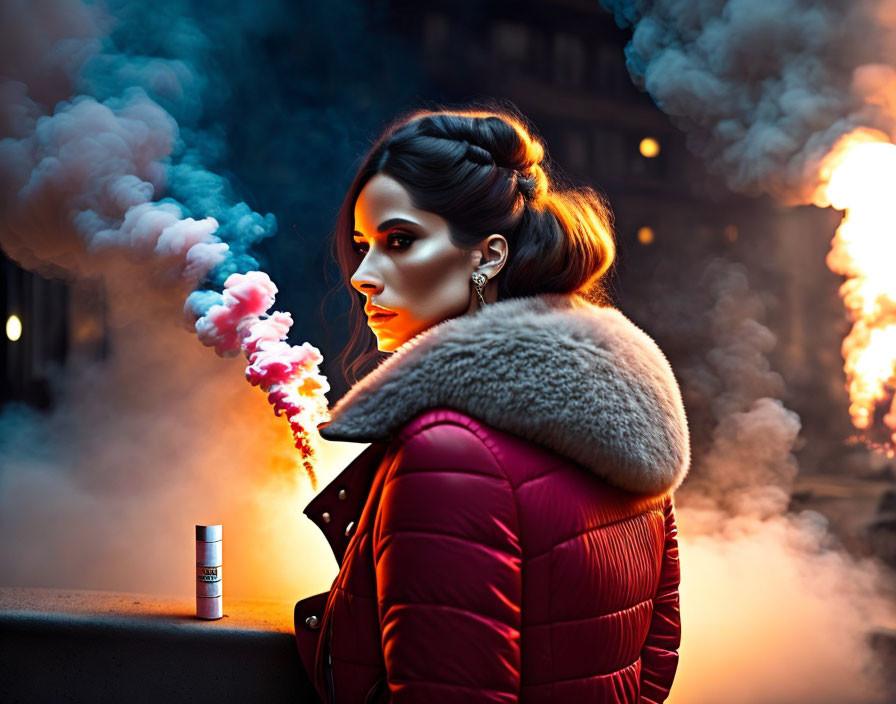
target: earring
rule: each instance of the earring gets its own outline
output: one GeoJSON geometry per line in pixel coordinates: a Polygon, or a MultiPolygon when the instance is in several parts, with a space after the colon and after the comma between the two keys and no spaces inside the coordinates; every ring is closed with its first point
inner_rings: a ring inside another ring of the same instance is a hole
{"type": "Polygon", "coordinates": [[[474,288],[479,301],[480,307],[485,306],[486,302],[483,295],[483,291],[488,279],[484,274],[478,272],[474,272],[471,277],[473,282],[474,288]]]}

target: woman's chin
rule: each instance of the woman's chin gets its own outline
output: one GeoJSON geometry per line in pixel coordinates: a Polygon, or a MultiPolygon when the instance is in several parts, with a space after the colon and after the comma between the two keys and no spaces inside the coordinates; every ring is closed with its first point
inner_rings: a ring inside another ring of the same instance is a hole
{"type": "Polygon", "coordinates": [[[377,337],[377,347],[380,352],[394,352],[401,344],[401,342],[389,337],[377,337]]]}
{"type": "Polygon", "coordinates": [[[377,339],[377,346],[379,351],[384,352],[393,352],[397,350],[405,344],[430,328],[434,323],[426,324],[415,328],[402,327],[400,333],[394,333],[390,334],[382,329],[378,331],[371,328],[377,339]]]}

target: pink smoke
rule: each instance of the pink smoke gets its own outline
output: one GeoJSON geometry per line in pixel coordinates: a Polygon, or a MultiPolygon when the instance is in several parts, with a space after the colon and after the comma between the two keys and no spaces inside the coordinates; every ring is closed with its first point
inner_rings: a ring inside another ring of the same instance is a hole
{"type": "MultiPolygon", "coordinates": [[[[330,388],[326,378],[318,371],[322,356],[318,349],[306,342],[299,346],[291,346],[285,341],[293,321],[290,313],[276,312],[266,315],[266,311],[273,305],[277,288],[265,272],[251,271],[245,274],[234,273],[226,279],[221,302],[213,305],[193,324],[201,342],[214,349],[221,357],[233,357],[242,350],[249,362],[246,372],[247,381],[268,393],[268,400],[277,416],[285,415],[290,424],[296,448],[301,452],[303,466],[316,490],[316,477],[312,462],[314,452],[309,440],[308,428],[328,419],[327,401],[324,395],[330,388]]],[[[189,299],[185,311],[189,322],[193,317],[191,303],[189,299]]]]}

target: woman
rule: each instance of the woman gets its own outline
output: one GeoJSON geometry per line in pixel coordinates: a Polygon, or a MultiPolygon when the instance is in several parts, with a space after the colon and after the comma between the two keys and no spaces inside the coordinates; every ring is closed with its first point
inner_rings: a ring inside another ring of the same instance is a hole
{"type": "Polygon", "coordinates": [[[654,342],[616,310],[595,303],[600,281],[615,257],[607,209],[591,189],[558,190],[545,171],[544,149],[520,117],[506,111],[419,111],[394,123],[369,151],[347,195],[334,232],[337,257],[378,343],[372,354],[392,353],[337,402],[320,431],[323,438],[372,444],[310,503],[304,513],[323,530],[341,567],[330,592],[303,600],[296,606],[296,634],[302,659],[323,702],[662,702],[668,695],[677,665],[680,634],[676,528],[671,495],[687,473],[689,454],[687,428],[678,388],[668,364],[654,342]]]}

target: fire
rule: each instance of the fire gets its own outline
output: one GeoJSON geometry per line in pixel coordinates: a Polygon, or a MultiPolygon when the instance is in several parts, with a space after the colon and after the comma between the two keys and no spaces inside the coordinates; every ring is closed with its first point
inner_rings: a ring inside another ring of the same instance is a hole
{"type": "Polygon", "coordinates": [[[893,457],[896,446],[896,276],[894,269],[896,257],[896,148],[883,133],[868,130],[858,130],[841,139],[824,162],[820,174],[824,184],[817,195],[816,204],[844,211],[844,216],[833,240],[826,262],[831,270],[848,278],[841,287],[840,293],[853,321],[852,329],[843,342],[842,350],[850,402],[849,410],[854,426],[863,432],[867,442],[879,408],[889,403],[889,410],[882,418],[890,438],[881,448],[893,457]]]}

